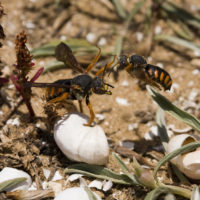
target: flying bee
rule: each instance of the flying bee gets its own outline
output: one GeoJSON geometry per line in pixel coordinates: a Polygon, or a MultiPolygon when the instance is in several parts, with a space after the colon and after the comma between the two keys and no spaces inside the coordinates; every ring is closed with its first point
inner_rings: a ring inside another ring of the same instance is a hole
{"type": "Polygon", "coordinates": [[[146,60],[141,56],[137,55],[133,55],[129,57],[125,55],[121,55],[117,63],[117,68],[120,69],[125,69],[131,76],[135,77],[144,82],[147,84],[151,85],[160,89],[161,89],[161,85],[164,89],[165,90],[170,90],[172,84],[172,80],[168,72],[161,68],[157,66],[149,64],[147,64],[146,60]]]}
{"type": "Polygon", "coordinates": [[[90,112],[90,117],[89,122],[84,126],[91,126],[94,120],[95,116],[89,97],[94,93],[100,95],[106,94],[111,96],[112,92],[109,89],[109,87],[114,88],[113,86],[109,84],[104,82],[104,77],[106,69],[110,67],[113,64],[114,60],[103,67],[98,71],[96,73],[95,78],[91,77],[88,73],[92,69],[99,59],[101,52],[100,47],[98,54],[94,59],[88,66],[86,70],[83,69],[77,61],[72,52],[70,48],[64,43],[60,43],[55,49],[55,53],[57,60],[61,61],[70,66],[74,70],[81,72],[82,74],[70,79],[64,79],[58,80],[53,83],[36,83],[28,82],[25,87],[35,87],[46,88],[46,99],[48,103],[54,103],[59,102],[66,99],[69,100],[78,100],[81,113],[83,111],[81,101],[85,99],[90,112]]]}

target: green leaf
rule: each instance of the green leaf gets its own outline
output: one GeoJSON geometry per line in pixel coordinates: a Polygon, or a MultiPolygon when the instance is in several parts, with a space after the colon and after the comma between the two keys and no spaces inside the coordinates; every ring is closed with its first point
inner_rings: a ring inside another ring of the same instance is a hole
{"type": "Polygon", "coordinates": [[[117,39],[117,41],[116,41],[114,49],[113,54],[117,56],[117,57],[120,56],[122,49],[124,37],[123,36],[119,36],[117,39]]]}
{"type": "Polygon", "coordinates": [[[169,191],[169,189],[161,186],[162,187],[157,187],[157,188],[148,193],[144,200],[156,200],[159,196],[160,195],[164,193],[168,193],[169,191]]]}
{"type": "Polygon", "coordinates": [[[149,86],[147,86],[147,89],[149,93],[153,99],[163,110],[168,112],[171,115],[177,119],[189,125],[193,128],[199,132],[200,132],[200,123],[195,117],[184,111],[179,108],[173,104],[167,99],[159,93],[154,90],[154,89],[149,86]]]}
{"type": "Polygon", "coordinates": [[[82,39],[71,39],[69,40],[64,41],[58,40],[52,41],[52,42],[43,46],[34,49],[30,52],[32,53],[34,57],[50,56],[54,56],[55,54],[55,49],[57,45],[61,42],[63,42],[69,46],[75,54],[81,52],[81,51],[85,53],[96,53],[97,49],[96,46],[95,46],[91,44],[87,41],[82,39]]]}
{"type": "Polygon", "coordinates": [[[172,158],[176,157],[176,156],[181,154],[184,153],[191,151],[199,147],[200,147],[200,141],[196,142],[193,142],[183,146],[181,148],[177,149],[174,151],[163,157],[159,162],[154,170],[154,177],[156,181],[158,181],[157,179],[157,175],[156,177],[158,171],[162,165],[163,165],[167,162],[171,160],[172,158]]]}
{"type": "Polygon", "coordinates": [[[65,68],[66,67],[64,63],[56,60],[54,60],[50,61],[49,63],[46,63],[48,64],[44,66],[44,70],[43,73],[47,73],[45,72],[55,70],[62,68],[65,68]]]}
{"type": "Polygon", "coordinates": [[[116,9],[119,16],[123,19],[127,18],[126,17],[126,12],[121,3],[120,0],[112,0],[112,2],[114,5],[116,9]]]}
{"type": "Polygon", "coordinates": [[[131,185],[133,184],[133,182],[127,175],[123,174],[119,174],[110,170],[109,169],[102,166],[96,165],[92,165],[81,163],[82,164],[78,164],[72,165],[65,169],[64,173],[80,173],[84,175],[101,179],[106,180],[110,180],[113,182],[118,184],[131,185]]]}
{"type": "Polygon", "coordinates": [[[194,186],[192,193],[191,198],[190,200],[199,200],[200,198],[200,194],[199,187],[198,186],[194,186]]]}
{"type": "Polygon", "coordinates": [[[156,188],[147,194],[147,195],[144,200],[156,200],[158,196],[164,193],[170,193],[182,196],[186,198],[190,198],[191,194],[191,191],[187,189],[180,187],[176,186],[164,185],[163,183],[163,185],[156,188]]]}
{"type": "Polygon", "coordinates": [[[137,179],[134,175],[135,174],[130,173],[130,171],[126,165],[117,155],[117,154],[114,153],[114,157],[117,162],[118,165],[124,173],[126,175],[132,180],[134,185],[141,185],[137,179]]]}
{"type": "Polygon", "coordinates": [[[183,188],[183,187],[176,186],[170,185],[164,185],[164,183],[162,187],[167,188],[165,189],[169,189],[169,192],[173,194],[179,195],[188,199],[191,197],[191,190],[183,188]]]}
{"type": "Polygon", "coordinates": [[[166,128],[164,113],[162,109],[158,109],[157,113],[156,114],[156,119],[158,131],[158,133],[160,137],[162,143],[166,151],[167,142],[168,144],[169,139],[166,128]]]}
{"type": "Polygon", "coordinates": [[[90,189],[88,186],[85,186],[84,189],[87,193],[89,198],[89,200],[98,200],[98,199],[95,195],[90,189]]]}
{"type": "Polygon", "coordinates": [[[178,19],[184,21],[182,22],[190,25],[191,25],[195,27],[200,28],[200,18],[194,15],[182,8],[171,2],[167,1],[164,1],[166,2],[162,4],[162,8],[167,12],[168,16],[169,17],[175,20],[177,20],[178,19]]]}
{"type": "Polygon", "coordinates": [[[200,52],[200,46],[188,41],[181,39],[177,37],[172,36],[168,35],[161,34],[157,35],[154,38],[154,40],[163,41],[165,41],[173,43],[177,45],[185,47],[194,51],[196,51],[200,52]]]}
{"type": "Polygon", "coordinates": [[[27,180],[27,178],[15,178],[13,179],[12,179],[5,181],[1,183],[0,184],[0,192],[4,191],[9,188],[14,186],[27,180]]]}

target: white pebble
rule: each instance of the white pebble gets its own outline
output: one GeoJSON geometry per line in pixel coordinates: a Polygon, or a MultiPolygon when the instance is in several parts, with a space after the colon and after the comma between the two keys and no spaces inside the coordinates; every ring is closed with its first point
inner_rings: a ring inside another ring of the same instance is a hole
{"type": "Polygon", "coordinates": [[[116,98],[116,102],[120,105],[124,106],[128,106],[129,104],[128,100],[123,98],[117,97],[116,98]]]}
{"type": "Polygon", "coordinates": [[[138,32],[136,33],[137,41],[140,42],[142,41],[144,36],[142,32],[138,32]]]}
{"type": "Polygon", "coordinates": [[[132,123],[134,124],[129,124],[128,126],[128,130],[130,131],[134,131],[133,130],[138,128],[138,123],[132,123]]]}
{"type": "MultiPolygon", "coordinates": [[[[72,187],[74,188],[69,188],[63,191],[56,196],[54,200],[90,200],[90,199],[87,193],[83,187],[72,187]]],[[[94,195],[96,196],[97,200],[101,200],[101,199],[97,194],[93,192],[94,195]]]]}
{"type": "Polygon", "coordinates": [[[107,192],[107,191],[111,189],[113,185],[112,181],[108,180],[110,181],[105,181],[104,179],[103,184],[103,191],[107,192]]]}
{"type": "Polygon", "coordinates": [[[155,34],[161,34],[162,30],[163,29],[159,26],[156,26],[155,28],[155,32],[154,30],[155,34]]]}
{"type": "Polygon", "coordinates": [[[63,177],[60,173],[59,171],[56,171],[51,181],[53,181],[62,180],[63,178],[63,177]]]}
{"type": "Polygon", "coordinates": [[[79,179],[84,175],[81,174],[73,174],[69,176],[66,181],[66,186],[68,182],[72,182],[79,179]]]}
{"type": "Polygon", "coordinates": [[[31,186],[28,188],[28,191],[37,190],[37,187],[36,182],[32,182],[31,186]]]}
{"type": "Polygon", "coordinates": [[[188,85],[189,87],[194,85],[194,82],[193,81],[189,81],[188,85]]]}
{"type": "Polygon", "coordinates": [[[124,80],[123,80],[121,84],[121,86],[126,86],[124,87],[128,86],[129,86],[129,85],[128,81],[124,80]]]}
{"type": "Polygon", "coordinates": [[[199,57],[200,55],[200,51],[195,51],[193,52],[195,56],[199,57]]]}
{"type": "Polygon", "coordinates": [[[46,179],[48,179],[50,175],[51,171],[49,169],[43,168],[43,173],[46,179]]]}
{"type": "Polygon", "coordinates": [[[97,188],[95,189],[101,190],[102,189],[103,183],[101,181],[95,180],[91,182],[89,182],[91,183],[87,186],[91,188],[97,188]]]}
{"type": "Polygon", "coordinates": [[[13,89],[14,88],[14,84],[10,84],[8,87],[9,89],[13,89]]]}
{"type": "Polygon", "coordinates": [[[197,69],[196,69],[192,71],[192,74],[195,75],[199,74],[199,70],[197,69]]]}
{"type": "Polygon", "coordinates": [[[99,121],[103,121],[105,118],[105,116],[101,114],[95,114],[95,116],[99,121]]]}
{"type": "Polygon", "coordinates": [[[152,62],[153,58],[150,56],[147,58],[148,62],[152,62]]]}
{"type": "Polygon", "coordinates": [[[9,125],[7,124],[18,126],[20,125],[19,119],[17,118],[13,119],[9,119],[6,124],[9,125]]]}
{"type": "Polygon", "coordinates": [[[39,64],[40,66],[44,66],[45,62],[44,61],[40,61],[39,64]]]}
{"type": "Polygon", "coordinates": [[[107,41],[105,37],[104,37],[100,38],[100,39],[98,43],[99,46],[105,46],[107,43],[107,41]]]}
{"type": "Polygon", "coordinates": [[[26,28],[30,29],[34,29],[35,28],[35,24],[31,21],[28,21],[26,24],[26,28]]]}
{"type": "Polygon", "coordinates": [[[157,66],[161,68],[163,68],[163,66],[164,68],[163,63],[157,63],[157,66]]]}
{"type": "Polygon", "coordinates": [[[61,35],[60,38],[60,40],[65,41],[63,40],[67,40],[67,37],[65,35],[61,35]]]}
{"type": "Polygon", "coordinates": [[[189,95],[188,98],[190,101],[194,101],[198,94],[198,92],[193,90],[192,90],[189,95]]]}
{"type": "Polygon", "coordinates": [[[89,33],[86,35],[86,39],[90,42],[92,43],[95,42],[96,38],[96,35],[93,33],[89,33]]]}

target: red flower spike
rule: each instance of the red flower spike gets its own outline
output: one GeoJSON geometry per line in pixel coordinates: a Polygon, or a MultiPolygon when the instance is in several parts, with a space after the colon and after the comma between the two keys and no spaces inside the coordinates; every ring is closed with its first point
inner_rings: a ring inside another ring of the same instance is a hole
{"type": "MultiPolygon", "coordinates": [[[[27,37],[24,30],[19,35],[17,35],[15,43],[16,44],[15,51],[16,49],[16,53],[17,63],[13,66],[15,66],[15,75],[11,75],[11,77],[10,77],[17,90],[18,90],[22,97],[29,111],[30,115],[31,118],[35,116],[30,100],[31,100],[31,89],[26,87],[24,87],[28,81],[28,74],[34,65],[34,64],[32,61],[32,56],[26,45],[27,39],[27,37]]],[[[43,71],[43,68],[42,68],[38,70],[31,80],[31,82],[33,82],[40,76],[43,71]]]]}

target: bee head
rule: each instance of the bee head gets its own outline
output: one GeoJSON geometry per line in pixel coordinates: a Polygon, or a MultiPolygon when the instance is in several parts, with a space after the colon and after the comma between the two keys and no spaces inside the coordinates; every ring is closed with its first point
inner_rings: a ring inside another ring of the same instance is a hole
{"type": "Polygon", "coordinates": [[[92,82],[91,87],[94,93],[99,94],[99,95],[106,94],[110,95],[113,93],[107,89],[110,88],[108,87],[114,88],[113,86],[107,83],[104,83],[104,82],[101,78],[97,76],[97,77],[94,78],[92,82]]]}
{"type": "Polygon", "coordinates": [[[126,59],[128,59],[126,55],[122,55],[119,57],[118,64],[119,68],[118,66],[119,69],[124,69],[128,64],[128,60],[126,59]]]}

